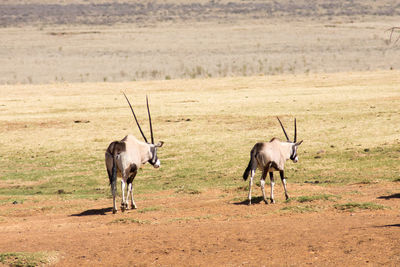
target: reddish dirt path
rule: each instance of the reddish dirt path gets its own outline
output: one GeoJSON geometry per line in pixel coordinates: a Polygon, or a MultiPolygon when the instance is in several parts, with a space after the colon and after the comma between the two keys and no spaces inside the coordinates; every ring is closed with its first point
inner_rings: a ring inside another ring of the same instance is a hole
{"type": "Polygon", "coordinates": [[[299,203],[295,201],[288,203],[282,203],[283,193],[277,189],[276,196],[278,203],[274,205],[256,204],[249,206],[231,200],[239,195],[246,196],[245,192],[210,191],[195,195],[175,194],[171,192],[164,192],[153,195],[142,195],[137,197],[138,210],[130,210],[124,213],[111,214],[110,200],[90,201],[86,200],[60,201],[0,206],[1,217],[0,252],[29,251],[57,251],[59,255],[57,265],[62,266],[93,265],[114,266],[159,265],[175,266],[190,265],[234,266],[241,265],[259,266],[304,265],[314,264],[319,266],[348,265],[376,265],[395,266],[400,264],[400,218],[399,183],[388,183],[368,185],[353,185],[329,188],[312,185],[292,185],[291,190],[294,196],[300,192],[328,193],[342,196],[337,202],[329,201],[316,201],[308,203],[299,203]],[[353,212],[341,211],[334,208],[335,203],[348,203],[349,200],[357,202],[373,202],[389,208],[381,210],[357,210],[353,212]],[[300,213],[281,209],[293,206],[312,207],[315,211],[300,213]]]}

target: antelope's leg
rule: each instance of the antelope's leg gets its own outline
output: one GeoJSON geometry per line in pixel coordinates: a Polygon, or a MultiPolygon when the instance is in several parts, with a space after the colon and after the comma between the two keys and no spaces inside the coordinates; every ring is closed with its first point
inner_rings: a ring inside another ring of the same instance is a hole
{"type": "MultiPolygon", "coordinates": [[[[137,206],[134,200],[132,189],[131,189],[131,208],[133,209],[137,209],[137,206]]],[[[130,183],[131,187],[132,188],[132,184],[131,185],[130,183]]]]}
{"type": "Polygon", "coordinates": [[[271,190],[271,203],[275,203],[274,196],[274,188],[275,182],[273,174],[273,172],[270,172],[270,176],[271,190]]]}
{"type": "Polygon", "coordinates": [[[113,199],[113,207],[112,211],[114,215],[117,211],[116,205],[116,201],[117,185],[116,186],[117,181],[117,177],[113,177],[112,173],[113,163],[113,157],[108,151],[105,153],[105,157],[106,167],[109,179],[110,180],[111,192],[113,199]]]}
{"type": "Polygon", "coordinates": [[[124,176],[121,180],[121,186],[122,196],[121,207],[121,211],[123,211],[124,212],[127,207],[127,201],[125,199],[125,190],[126,182],[124,176]]]}
{"type": "Polygon", "coordinates": [[[260,180],[262,195],[263,195],[263,199],[266,204],[268,204],[265,192],[265,179],[267,175],[268,171],[269,168],[267,167],[265,168],[264,169],[260,180]]]}
{"type": "Polygon", "coordinates": [[[251,205],[251,194],[253,182],[254,174],[255,174],[255,170],[252,169],[251,172],[251,177],[249,183],[249,188],[248,201],[249,199],[248,205],[251,205]]]}
{"type": "Polygon", "coordinates": [[[131,209],[137,209],[137,207],[134,200],[133,195],[133,183],[134,177],[135,177],[137,172],[134,172],[130,177],[128,183],[128,195],[127,197],[128,199],[130,194],[131,205],[131,209]]]}
{"type": "Polygon", "coordinates": [[[287,189],[286,180],[284,176],[284,171],[280,171],[280,175],[282,183],[284,188],[286,200],[290,199],[289,198],[289,194],[288,196],[287,189]]]}
{"type": "Polygon", "coordinates": [[[133,196],[132,187],[132,183],[129,183],[128,186],[127,200],[127,202],[130,197],[130,208],[132,209],[136,209],[136,204],[134,203],[133,196]]]}

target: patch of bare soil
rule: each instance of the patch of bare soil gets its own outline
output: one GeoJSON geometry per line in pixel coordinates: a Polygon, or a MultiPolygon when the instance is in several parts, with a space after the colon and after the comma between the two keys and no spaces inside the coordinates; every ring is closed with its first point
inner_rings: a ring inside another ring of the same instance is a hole
{"type": "Polygon", "coordinates": [[[315,194],[338,194],[342,196],[334,201],[320,200],[304,204],[294,200],[285,204],[282,190],[277,190],[276,195],[277,204],[267,206],[257,197],[260,192],[255,193],[256,204],[249,206],[237,199],[245,199],[246,191],[234,192],[213,190],[196,195],[180,194],[165,192],[149,195],[138,195],[136,201],[140,209],[113,215],[111,211],[111,200],[91,201],[87,200],[55,201],[37,203],[5,204],[0,207],[0,222],[1,228],[0,251],[56,251],[59,256],[57,265],[64,266],[90,265],[111,266],[160,265],[236,266],[241,265],[305,265],[314,264],[319,266],[348,265],[379,265],[394,266],[400,262],[400,246],[399,183],[389,182],[377,184],[358,184],[336,187],[325,187],[307,184],[302,185],[294,184],[290,185],[293,199],[307,192],[315,194]],[[338,204],[351,202],[361,203],[372,202],[387,208],[378,210],[362,210],[344,211],[334,208],[338,204]],[[300,213],[295,211],[298,206],[304,207],[300,213]]]}

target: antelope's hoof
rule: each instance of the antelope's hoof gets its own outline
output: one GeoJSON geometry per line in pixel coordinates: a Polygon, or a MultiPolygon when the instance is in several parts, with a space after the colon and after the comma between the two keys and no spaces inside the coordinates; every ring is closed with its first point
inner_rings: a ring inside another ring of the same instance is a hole
{"type": "Polygon", "coordinates": [[[248,203],[248,206],[252,206],[250,205],[252,204],[250,200],[248,203]]]}
{"type": "Polygon", "coordinates": [[[130,209],[137,209],[137,206],[135,205],[131,205],[130,209]]]}
{"type": "Polygon", "coordinates": [[[289,198],[288,194],[287,196],[286,194],[286,200],[290,199],[289,198]]]}
{"type": "Polygon", "coordinates": [[[115,214],[117,213],[117,209],[113,209],[112,213],[113,211],[113,214],[115,214]]]}
{"type": "Polygon", "coordinates": [[[271,204],[275,204],[275,200],[273,199],[271,199],[271,204]]]}
{"type": "Polygon", "coordinates": [[[264,200],[265,205],[266,204],[269,204],[267,200],[264,200]]]}

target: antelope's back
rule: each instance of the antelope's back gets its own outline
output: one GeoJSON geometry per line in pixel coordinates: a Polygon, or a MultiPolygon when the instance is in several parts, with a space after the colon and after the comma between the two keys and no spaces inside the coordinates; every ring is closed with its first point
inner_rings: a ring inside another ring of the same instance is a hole
{"type": "Polygon", "coordinates": [[[282,164],[281,142],[279,139],[275,138],[274,138],[269,142],[259,143],[258,147],[259,149],[257,155],[257,159],[258,163],[264,167],[270,164],[271,164],[273,169],[270,171],[277,171],[283,167],[282,164]]]}
{"type": "Polygon", "coordinates": [[[132,135],[127,135],[120,141],[122,141],[126,144],[127,156],[136,164],[138,168],[139,168],[142,162],[142,158],[146,155],[147,155],[149,149],[147,144],[143,142],[138,140],[137,138],[132,135]]]}

